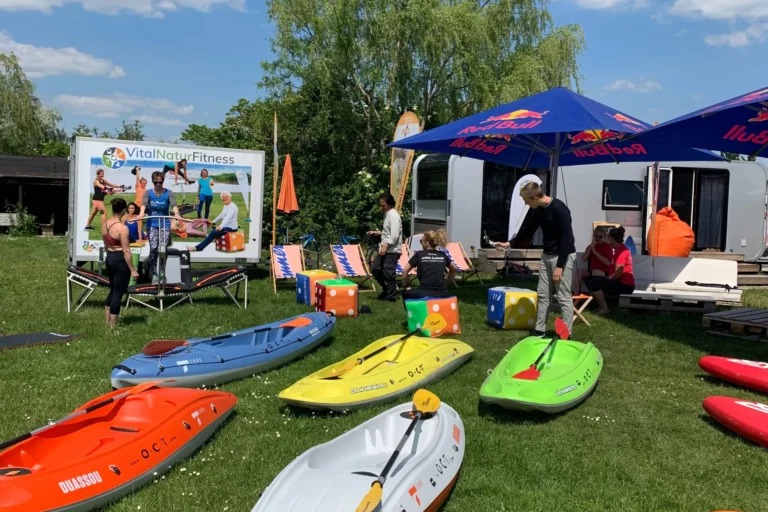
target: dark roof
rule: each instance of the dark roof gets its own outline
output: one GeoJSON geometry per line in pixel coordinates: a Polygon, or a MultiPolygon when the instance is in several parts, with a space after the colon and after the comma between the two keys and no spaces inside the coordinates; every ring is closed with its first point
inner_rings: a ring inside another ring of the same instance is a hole
{"type": "Polygon", "coordinates": [[[0,155],[0,177],[20,177],[58,179],[69,179],[69,162],[67,158],[63,157],[19,156],[10,156],[0,155]]]}

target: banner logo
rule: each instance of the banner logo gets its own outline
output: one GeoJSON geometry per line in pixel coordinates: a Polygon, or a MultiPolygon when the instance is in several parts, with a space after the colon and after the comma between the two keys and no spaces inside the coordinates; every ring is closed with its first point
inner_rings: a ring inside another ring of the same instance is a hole
{"type": "Polygon", "coordinates": [[[291,278],[295,277],[293,272],[288,261],[287,255],[284,250],[283,246],[274,246],[273,249],[273,253],[275,257],[276,262],[280,269],[282,274],[283,278],[291,278]]]}
{"type": "Polygon", "coordinates": [[[126,162],[126,156],[125,152],[121,149],[116,147],[111,147],[104,151],[102,158],[103,164],[111,169],[118,169],[122,167],[126,162]]]}
{"type": "Polygon", "coordinates": [[[333,245],[332,249],[337,258],[337,262],[343,269],[346,275],[353,277],[358,276],[351,264],[346,254],[342,245],[333,245]]]}

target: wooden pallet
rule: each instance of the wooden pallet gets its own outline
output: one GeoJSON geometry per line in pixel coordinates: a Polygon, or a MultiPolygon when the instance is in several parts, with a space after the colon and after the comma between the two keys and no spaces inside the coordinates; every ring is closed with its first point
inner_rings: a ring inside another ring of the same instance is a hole
{"type": "Polygon", "coordinates": [[[715,300],[696,296],[674,295],[676,296],[662,296],[654,294],[646,294],[642,292],[637,292],[630,295],[621,295],[619,298],[619,307],[630,309],[639,309],[676,312],[689,312],[700,313],[715,312],[717,304],[715,300]]]}
{"type": "Polygon", "coordinates": [[[735,310],[705,314],[702,320],[702,324],[708,333],[719,335],[751,339],[759,341],[768,341],[768,310],[752,308],[740,308],[735,310]]]}

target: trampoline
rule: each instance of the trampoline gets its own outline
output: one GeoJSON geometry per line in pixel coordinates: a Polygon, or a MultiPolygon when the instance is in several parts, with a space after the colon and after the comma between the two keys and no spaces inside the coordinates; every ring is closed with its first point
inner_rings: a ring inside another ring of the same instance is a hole
{"type": "MultiPolygon", "coordinates": [[[[247,309],[248,292],[247,269],[243,266],[234,266],[228,268],[212,270],[189,282],[167,283],[163,277],[158,284],[138,284],[129,287],[127,291],[128,298],[126,308],[127,310],[133,302],[157,311],[162,312],[188,300],[192,304],[192,294],[207,289],[218,287],[241,309],[247,309]],[[241,306],[238,299],[240,283],[244,283],[243,305],[241,306]],[[156,300],[157,306],[150,304],[149,300],[156,300]],[[236,286],[234,294],[229,289],[236,286]]],[[[72,305],[76,303],[76,313],[97,287],[109,288],[109,279],[102,274],[74,266],[69,266],[67,274],[67,311],[71,312],[72,305]],[[84,288],[83,293],[75,303],[72,299],[72,284],[84,288]]],[[[157,275],[164,275],[168,254],[168,247],[162,243],[158,249],[157,275]]],[[[143,219],[159,218],[164,219],[174,219],[169,216],[148,216],[143,219]]],[[[161,222],[161,241],[166,239],[162,234],[167,227],[161,222]]]]}

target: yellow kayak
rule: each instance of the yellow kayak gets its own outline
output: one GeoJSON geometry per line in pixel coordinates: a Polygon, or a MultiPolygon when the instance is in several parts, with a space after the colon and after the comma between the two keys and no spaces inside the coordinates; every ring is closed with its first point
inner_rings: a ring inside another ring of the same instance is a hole
{"type": "Polygon", "coordinates": [[[279,394],[278,398],[292,405],[313,409],[347,410],[382,403],[411,392],[452,372],[472,357],[474,350],[471,346],[457,340],[412,336],[370,357],[365,357],[403,336],[393,335],[378,340],[356,353],[341,361],[303,378],[279,394]],[[366,358],[361,364],[353,364],[360,358],[366,358]]]}

